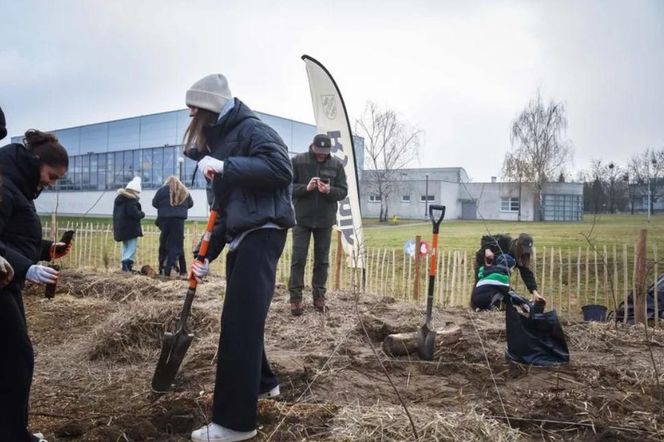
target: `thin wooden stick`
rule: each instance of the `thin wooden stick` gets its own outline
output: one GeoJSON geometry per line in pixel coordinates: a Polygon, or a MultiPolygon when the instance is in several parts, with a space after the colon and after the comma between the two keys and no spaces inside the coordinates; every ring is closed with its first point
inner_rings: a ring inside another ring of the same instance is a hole
{"type": "Polygon", "coordinates": [[[544,296],[545,292],[546,282],[546,247],[543,247],[542,252],[542,270],[541,287],[540,285],[541,291],[540,295],[544,296]]]}
{"type": "Polygon", "coordinates": [[[392,272],[391,291],[393,297],[396,293],[395,278],[396,256],[396,255],[394,247],[392,250],[392,272]]]}
{"type": "MultiPolygon", "coordinates": [[[[468,286],[468,251],[464,249],[463,256],[463,264],[462,268],[463,274],[463,291],[454,298],[457,299],[461,296],[466,296],[464,295],[470,291],[470,290],[468,286]]],[[[457,304],[453,304],[451,305],[455,305],[457,304]]]]}
{"type": "Polygon", "coordinates": [[[654,268],[654,285],[653,289],[654,303],[654,326],[657,327],[659,326],[659,313],[658,290],[658,278],[659,274],[658,269],[658,260],[657,247],[655,242],[653,240],[653,246],[654,268]]]}
{"type": "Polygon", "coordinates": [[[594,256],[594,279],[595,283],[594,288],[594,304],[597,304],[599,279],[598,276],[598,267],[597,262],[598,262],[596,249],[593,250],[594,256]]]}
{"type": "MultiPolygon", "coordinates": [[[[578,247],[577,258],[577,282],[576,299],[577,303],[578,303],[581,297],[581,247],[578,247]]],[[[578,309],[578,304],[576,305],[577,309],[578,309]]]]}
{"type": "Polygon", "coordinates": [[[628,303],[628,290],[629,282],[628,265],[628,261],[627,244],[623,244],[623,257],[624,279],[624,298],[623,302],[624,308],[624,316],[623,321],[626,325],[627,321],[628,303]]]}
{"type": "Polygon", "coordinates": [[[568,278],[567,282],[568,302],[567,311],[570,315],[572,311],[571,305],[572,295],[572,289],[571,291],[572,283],[572,266],[571,249],[568,249],[567,260],[567,268],[568,278]]]}
{"type": "Polygon", "coordinates": [[[608,274],[608,254],[606,244],[603,247],[603,272],[604,294],[604,298],[605,306],[609,307],[609,297],[608,274]]]}
{"type": "Polygon", "coordinates": [[[560,266],[559,275],[559,303],[560,301],[559,307],[562,312],[564,304],[563,299],[563,274],[564,270],[562,256],[562,251],[559,247],[559,268],[560,266]]]}
{"type": "Polygon", "coordinates": [[[589,302],[590,296],[589,289],[590,291],[589,284],[590,267],[589,264],[590,253],[588,247],[586,247],[586,264],[585,268],[586,272],[585,277],[585,297],[584,304],[588,304],[589,302]]]}
{"type": "MultiPolygon", "coordinates": [[[[407,260],[406,262],[407,256],[407,255],[404,250],[402,261],[402,277],[401,292],[403,299],[407,298],[407,292],[408,290],[406,286],[407,260]]],[[[410,268],[408,264],[408,274],[410,273],[409,270],[410,268]]]]}
{"type": "Polygon", "coordinates": [[[550,290],[552,302],[552,307],[555,307],[555,298],[554,281],[553,276],[554,278],[555,256],[555,252],[554,247],[551,247],[550,260],[549,279],[549,283],[551,286],[551,290],[550,290]]]}
{"type": "MultiPolygon", "coordinates": [[[[613,248],[613,276],[614,280],[613,285],[613,293],[615,294],[619,289],[619,285],[617,261],[617,253],[616,246],[614,243],[613,248]]],[[[612,298],[614,301],[615,304],[617,302],[617,298],[614,296],[612,298]]],[[[617,311],[618,306],[614,304],[614,308],[617,311]]]]}

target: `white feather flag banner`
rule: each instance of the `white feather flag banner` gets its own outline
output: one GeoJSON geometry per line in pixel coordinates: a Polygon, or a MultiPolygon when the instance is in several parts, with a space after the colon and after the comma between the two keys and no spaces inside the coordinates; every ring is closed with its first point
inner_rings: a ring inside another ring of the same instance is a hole
{"type": "Polygon", "coordinates": [[[339,202],[337,213],[337,227],[342,233],[342,242],[349,266],[364,268],[363,237],[358,186],[359,182],[357,173],[354,148],[350,126],[345,105],[338,87],[329,72],[321,63],[309,56],[303,55],[309,82],[313,107],[317,128],[317,133],[326,133],[332,141],[331,154],[343,163],[348,183],[348,194],[346,198],[339,202]]]}

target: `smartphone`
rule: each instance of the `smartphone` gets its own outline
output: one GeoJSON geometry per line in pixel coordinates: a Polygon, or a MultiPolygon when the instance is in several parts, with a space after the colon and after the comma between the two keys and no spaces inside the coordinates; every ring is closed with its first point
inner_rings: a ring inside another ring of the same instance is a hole
{"type": "Polygon", "coordinates": [[[64,244],[68,244],[72,241],[75,231],[76,230],[68,230],[66,231],[65,231],[59,242],[66,243],[64,244]]]}
{"type": "Polygon", "coordinates": [[[319,182],[320,181],[325,184],[328,185],[330,184],[330,178],[319,178],[319,182]]]}

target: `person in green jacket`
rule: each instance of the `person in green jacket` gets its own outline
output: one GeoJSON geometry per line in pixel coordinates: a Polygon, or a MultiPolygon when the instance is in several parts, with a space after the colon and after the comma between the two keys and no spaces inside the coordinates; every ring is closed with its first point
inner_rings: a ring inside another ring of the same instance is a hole
{"type": "Polygon", "coordinates": [[[293,245],[289,289],[292,315],[297,316],[303,314],[302,299],[302,291],[304,287],[304,272],[311,235],[314,239],[314,263],[312,281],[312,287],[314,308],[320,312],[326,312],[325,297],[329,263],[329,254],[332,226],[336,224],[336,215],[339,201],[346,197],[348,188],[344,168],[341,161],[331,156],[331,140],[326,134],[317,134],[307,152],[299,154],[292,159],[294,176],[293,183],[293,203],[295,208],[296,224],[292,229],[293,245]]]}

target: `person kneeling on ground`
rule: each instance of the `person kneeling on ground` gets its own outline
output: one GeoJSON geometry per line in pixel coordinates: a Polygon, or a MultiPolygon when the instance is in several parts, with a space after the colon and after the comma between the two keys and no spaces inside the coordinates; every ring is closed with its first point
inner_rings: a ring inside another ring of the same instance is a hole
{"type": "Polygon", "coordinates": [[[471,308],[477,311],[489,310],[500,307],[504,297],[508,295],[510,291],[510,277],[512,270],[516,264],[515,260],[509,253],[501,253],[494,258],[493,254],[490,250],[486,250],[486,257],[485,264],[479,268],[477,276],[478,280],[473,290],[471,297],[471,308]]]}

